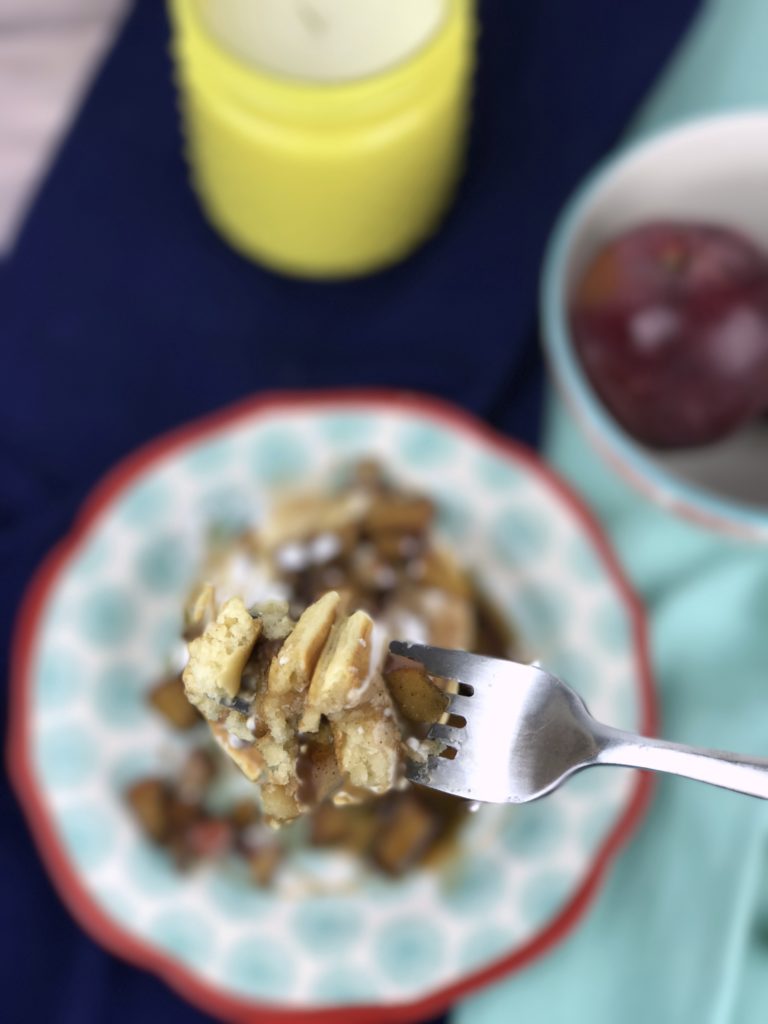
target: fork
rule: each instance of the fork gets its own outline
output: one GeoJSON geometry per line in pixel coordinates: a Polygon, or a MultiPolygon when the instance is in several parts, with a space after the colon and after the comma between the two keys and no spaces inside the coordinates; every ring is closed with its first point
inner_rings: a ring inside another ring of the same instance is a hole
{"type": "Polygon", "coordinates": [[[425,763],[409,760],[406,773],[409,780],[472,801],[494,803],[524,803],[549,794],[576,772],[596,765],[620,765],[681,776],[768,800],[768,760],[713,750],[701,749],[625,732],[599,722],[591,716],[582,698],[564,682],[535,663],[531,665],[396,640],[389,647],[391,653],[420,663],[431,676],[454,680],[460,684],[459,694],[449,694],[448,720],[432,726],[427,737],[446,745],[442,755],[428,757],[425,763]]]}

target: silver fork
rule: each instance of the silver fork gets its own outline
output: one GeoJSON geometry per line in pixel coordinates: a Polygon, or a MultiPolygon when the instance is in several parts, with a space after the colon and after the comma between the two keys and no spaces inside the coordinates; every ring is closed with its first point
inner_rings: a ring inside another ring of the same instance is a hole
{"type": "Polygon", "coordinates": [[[618,765],[674,774],[768,800],[768,760],[687,746],[625,732],[594,720],[580,696],[561,680],[540,667],[417,644],[397,641],[390,643],[391,653],[420,662],[430,675],[457,681],[461,685],[459,694],[450,695],[448,723],[434,725],[427,736],[447,745],[443,755],[429,757],[425,764],[410,760],[406,775],[413,781],[473,801],[496,803],[525,803],[552,792],[574,773],[595,765],[618,765]]]}

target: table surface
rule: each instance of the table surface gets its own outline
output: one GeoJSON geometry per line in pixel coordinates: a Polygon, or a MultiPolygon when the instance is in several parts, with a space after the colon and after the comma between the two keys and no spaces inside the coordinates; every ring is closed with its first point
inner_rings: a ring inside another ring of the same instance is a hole
{"type": "MultiPolygon", "coordinates": [[[[535,5],[484,0],[480,67],[469,170],[457,205],[439,236],[403,266],[360,282],[330,286],[284,281],[236,258],[206,226],[189,190],[178,146],[160,0],[138,0],[119,43],[90,91],[89,84],[123,16],[123,0],[0,0],[0,96],[13,95],[14,104],[0,104],[0,238],[11,258],[0,282],[0,331],[10,355],[0,382],[0,640],[6,648],[19,595],[39,559],[68,526],[86,491],[118,457],[163,430],[245,394],[266,388],[379,384],[433,391],[473,409],[500,429],[535,444],[538,434],[542,372],[536,341],[536,293],[540,255],[557,211],[576,181],[616,140],[693,14],[697,0],[653,0],[619,9],[614,0],[545,0],[535,5]]],[[[0,899],[7,921],[0,936],[5,1019],[68,1022],[206,1019],[155,979],[105,954],[72,923],[45,878],[5,780],[0,785],[0,899]],[[45,984],[40,984],[41,936],[45,936],[45,984]]]]}

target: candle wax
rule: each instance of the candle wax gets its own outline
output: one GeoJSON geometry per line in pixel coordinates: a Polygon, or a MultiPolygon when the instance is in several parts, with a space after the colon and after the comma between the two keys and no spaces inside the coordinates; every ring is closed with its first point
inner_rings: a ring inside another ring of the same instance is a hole
{"type": "Polygon", "coordinates": [[[197,0],[205,23],[218,40],[241,59],[278,74],[319,82],[346,81],[373,75],[405,59],[421,47],[438,29],[445,14],[448,0],[197,0]]]}

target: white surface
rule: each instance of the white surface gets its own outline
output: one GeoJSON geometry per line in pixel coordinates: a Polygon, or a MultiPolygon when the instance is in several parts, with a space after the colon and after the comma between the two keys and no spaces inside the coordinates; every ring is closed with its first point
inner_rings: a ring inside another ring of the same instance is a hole
{"type": "Polygon", "coordinates": [[[11,249],[26,212],[62,137],[75,114],[93,73],[115,34],[129,0],[0,0],[0,255],[6,255],[11,249]]]}
{"type": "MultiPolygon", "coordinates": [[[[768,250],[768,114],[751,113],[713,118],[683,128],[645,146],[619,163],[590,197],[575,228],[568,275],[569,292],[573,288],[589,258],[604,241],[630,227],[656,218],[699,221],[735,228],[768,250]]],[[[722,442],[699,450],[663,453],[644,450],[662,468],[722,496],[768,508],[768,425],[761,423],[722,442]]]]}
{"type": "Polygon", "coordinates": [[[446,10],[447,0],[198,0],[204,19],[221,42],[240,56],[257,65],[285,75],[320,81],[355,79],[382,70],[417,50],[437,29],[446,10]]]}

